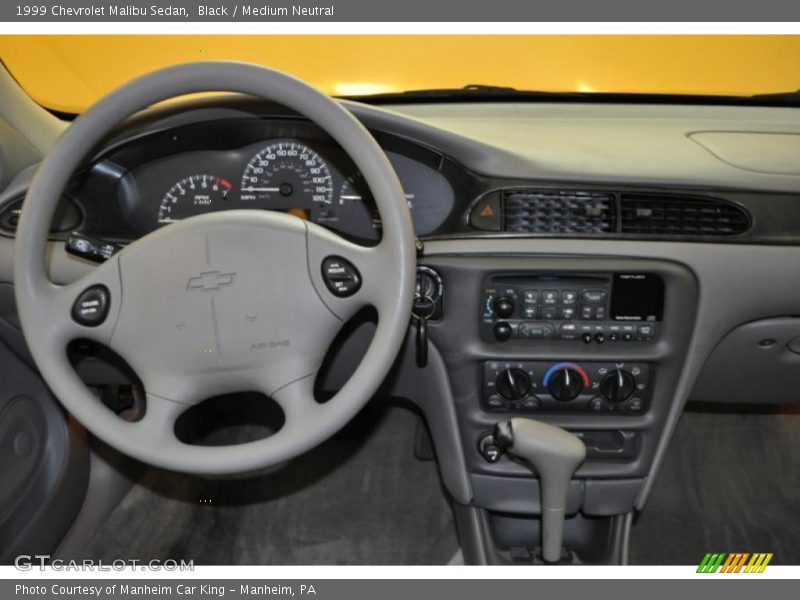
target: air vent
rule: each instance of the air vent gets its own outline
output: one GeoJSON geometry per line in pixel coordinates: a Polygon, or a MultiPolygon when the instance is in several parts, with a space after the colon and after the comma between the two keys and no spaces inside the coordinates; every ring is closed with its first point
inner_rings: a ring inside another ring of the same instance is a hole
{"type": "Polygon", "coordinates": [[[745,232],[750,226],[750,216],[741,208],[733,204],[716,199],[642,194],[622,194],[620,198],[621,216],[620,221],[622,234],[657,235],[733,235],[745,232]]]}
{"type": "Polygon", "coordinates": [[[614,208],[614,197],[610,193],[555,190],[504,190],[503,195],[503,229],[509,232],[535,234],[590,234],[613,233],[615,229],[614,208]]]}

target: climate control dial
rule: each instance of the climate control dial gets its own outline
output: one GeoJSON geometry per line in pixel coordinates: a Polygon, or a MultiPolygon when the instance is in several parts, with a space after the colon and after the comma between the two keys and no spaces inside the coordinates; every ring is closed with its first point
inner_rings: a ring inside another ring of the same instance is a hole
{"type": "Polygon", "coordinates": [[[497,391],[502,397],[512,401],[517,401],[523,399],[528,393],[531,387],[531,379],[525,371],[517,368],[509,368],[500,373],[497,379],[495,386],[497,391]]]}
{"type": "Polygon", "coordinates": [[[636,379],[629,371],[618,369],[615,371],[607,374],[600,382],[599,390],[602,397],[608,402],[617,403],[623,402],[629,398],[634,392],[636,388],[636,379]]]}
{"type": "Polygon", "coordinates": [[[552,397],[561,402],[567,402],[572,400],[579,396],[584,389],[590,387],[591,383],[589,376],[583,368],[573,363],[560,363],[551,367],[546,373],[544,377],[543,382],[552,397]]]}

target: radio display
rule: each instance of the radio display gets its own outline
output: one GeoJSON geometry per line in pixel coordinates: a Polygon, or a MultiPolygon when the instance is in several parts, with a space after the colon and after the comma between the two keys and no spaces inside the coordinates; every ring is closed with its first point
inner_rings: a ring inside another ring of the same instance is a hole
{"type": "Polygon", "coordinates": [[[613,277],[613,282],[610,312],[611,319],[615,321],[645,321],[650,322],[662,320],[664,304],[664,283],[660,276],[650,273],[616,273],[613,277]]]}

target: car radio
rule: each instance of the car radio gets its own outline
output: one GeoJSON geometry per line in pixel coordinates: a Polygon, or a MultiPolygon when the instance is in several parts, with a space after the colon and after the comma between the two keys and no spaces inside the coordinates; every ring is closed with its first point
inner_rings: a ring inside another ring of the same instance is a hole
{"type": "Polygon", "coordinates": [[[581,341],[585,343],[624,342],[649,342],[657,339],[664,306],[664,283],[660,276],[652,273],[620,272],[604,274],[555,274],[549,273],[493,274],[486,278],[483,283],[481,309],[481,337],[487,341],[506,341],[511,339],[581,341]]]}

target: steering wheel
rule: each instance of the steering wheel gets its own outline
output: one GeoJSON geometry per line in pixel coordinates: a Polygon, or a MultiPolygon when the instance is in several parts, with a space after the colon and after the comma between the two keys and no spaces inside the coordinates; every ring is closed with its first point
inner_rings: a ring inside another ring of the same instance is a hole
{"type": "Polygon", "coordinates": [[[332,99],[294,77],[256,65],[227,62],[199,62],[167,68],[136,79],[96,102],[65,131],[41,164],[28,191],[17,230],[15,250],[15,294],[24,335],[41,374],[63,405],[95,435],[123,453],[156,466],[198,474],[234,474],[259,469],[291,459],[324,441],[350,420],[378,389],[396,357],[408,327],[415,277],[415,250],[411,217],[400,182],[385,154],[359,121],[332,99]],[[45,260],[49,226],[61,192],[81,162],[121,121],[159,101],[197,92],[236,92],[270,100],[291,108],[315,122],[344,149],[364,176],[383,219],[382,241],[372,248],[354,244],[323,228],[290,215],[268,211],[232,210],[193,217],[170,225],[137,240],[75,282],[60,287],[49,280],[45,260]],[[212,396],[241,391],[259,391],[278,402],[284,414],[284,426],[270,437],[242,444],[212,447],[186,444],[175,436],[175,421],[185,410],[212,396]],[[84,385],[68,361],[66,344],[80,337],[106,345],[126,359],[142,381],[146,396],[146,412],[139,421],[126,422],[104,406],[84,385]],[[324,405],[313,399],[314,380],[329,346],[345,322],[367,304],[378,310],[378,327],[364,358],[344,386],[324,405]]]}

